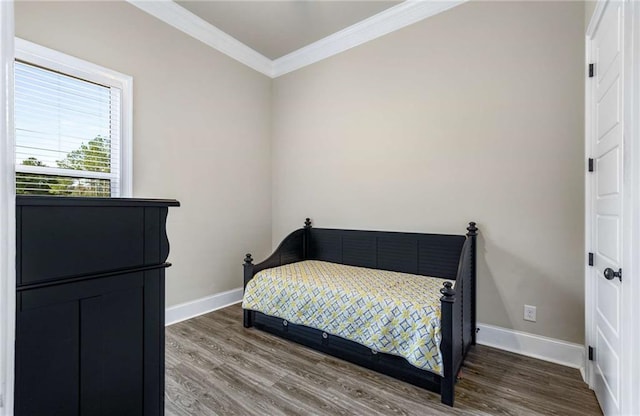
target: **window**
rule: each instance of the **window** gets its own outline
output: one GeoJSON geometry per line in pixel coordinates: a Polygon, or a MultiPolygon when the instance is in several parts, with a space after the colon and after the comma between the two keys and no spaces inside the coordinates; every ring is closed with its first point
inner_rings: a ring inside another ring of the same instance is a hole
{"type": "Polygon", "coordinates": [[[31,43],[20,39],[16,39],[15,88],[16,194],[110,197],[131,196],[131,103],[132,79],[128,76],[31,43]]]}

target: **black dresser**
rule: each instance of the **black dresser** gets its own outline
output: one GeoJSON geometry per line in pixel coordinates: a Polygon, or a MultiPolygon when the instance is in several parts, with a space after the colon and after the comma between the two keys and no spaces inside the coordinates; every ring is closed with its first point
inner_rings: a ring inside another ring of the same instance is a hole
{"type": "Polygon", "coordinates": [[[162,415],[164,411],[164,279],[169,247],[165,226],[168,208],[180,206],[176,200],[81,198],[18,196],[16,205],[17,229],[17,286],[15,412],[16,416],[31,415],[162,415]]]}

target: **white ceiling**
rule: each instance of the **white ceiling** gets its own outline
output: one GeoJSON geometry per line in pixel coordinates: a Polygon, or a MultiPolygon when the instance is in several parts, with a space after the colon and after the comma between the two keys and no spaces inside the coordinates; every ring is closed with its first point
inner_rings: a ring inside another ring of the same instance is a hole
{"type": "Polygon", "coordinates": [[[281,57],[396,5],[402,1],[363,0],[355,1],[261,0],[255,1],[240,0],[230,1],[187,1],[177,0],[178,4],[219,29],[272,60],[281,57]]]}
{"type": "Polygon", "coordinates": [[[134,6],[224,54],[271,78],[275,78],[315,63],[425,19],[444,12],[470,0],[321,0],[317,1],[297,0],[125,0],[134,6]],[[182,6],[185,5],[197,11],[202,7],[201,17],[182,6]],[[217,18],[215,25],[205,20],[217,18]],[[298,7],[305,4],[306,8],[298,7]]]}

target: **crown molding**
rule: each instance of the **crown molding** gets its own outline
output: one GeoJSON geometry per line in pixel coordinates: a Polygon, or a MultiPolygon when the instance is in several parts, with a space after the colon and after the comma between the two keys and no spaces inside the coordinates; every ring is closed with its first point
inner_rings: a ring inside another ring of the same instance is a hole
{"type": "Polygon", "coordinates": [[[434,1],[424,0],[408,0],[353,25],[273,61],[273,74],[274,78],[312,64],[342,52],[440,13],[466,2],[467,0],[434,1]]]}
{"type": "Polygon", "coordinates": [[[272,78],[280,76],[312,64],[427,18],[438,14],[464,3],[469,0],[407,0],[384,11],[275,60],[271,60],[177,4],[171,0],[126,0],[136,7],[196,39],[259,72],[272,78]]]}
{"type": "Polygon", "coordinates": [[[171,0],[157,0],[153,1],[137,0],[126,0],[131,4],[149,14],[213,48],[263,74],[273,78],[272,71],[273,64],[271,60],[214,26],[179,5],[171,0]]]}

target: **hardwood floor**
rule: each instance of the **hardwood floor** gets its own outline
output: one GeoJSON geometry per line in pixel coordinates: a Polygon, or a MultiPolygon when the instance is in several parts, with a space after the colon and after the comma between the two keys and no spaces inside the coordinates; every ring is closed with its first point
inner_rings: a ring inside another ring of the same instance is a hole
{"type": "Polygon", "coordinates": [[[332,357],[254,329],[243,329],[241,308],[238,304],[166,328],[166,416],[181,415],[515,415],[601,415],[594,395],[582,381],[578,370],[478,345],[469,353],[457,388],[455,408],[441,405],[439,395],[332,357]]]}

